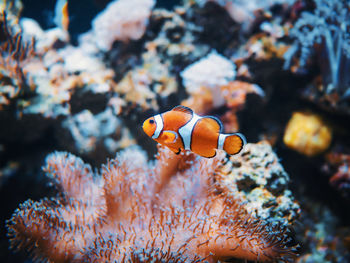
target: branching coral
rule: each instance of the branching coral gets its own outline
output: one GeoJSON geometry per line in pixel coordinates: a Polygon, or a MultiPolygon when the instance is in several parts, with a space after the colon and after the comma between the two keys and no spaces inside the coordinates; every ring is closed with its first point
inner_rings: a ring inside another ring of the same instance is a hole
{"type": "Polygon", "coordinates": [[[16,97],[20,94],[28,93],[29,89],[28,85],[26,81],[25,75],[22,69],[23,63],[27,57],[29,57],[33,54],[34,50],[33,45],[34,42],[26,43],[22,40],[22,36],[21,32],[14,33],[11,28],[8,24],[6,12],[3,12],[1,16],[1,36],[4,40],[0,45],[0,68],[1,80],[3,88],[0,89],[0,93],[4,93],[9,93],[9,96],[4,96],[0,94],[0,104],[9,104],[8,100],[12,99],[16,97]],[[15,92],[6,92],[6,85],[11,85],[16,87],[14,91],[15,92]],[[5,83],[10,81],[10,83],[5,83]]]}
{"type": "Polygon", "coordinates": [[[215,171],[223,160],[223,155],[210,159],[200,158],[188,153],[177,156],[171,156],[171,152],[160,147],[156,162],[147,164],[145,156],[139,151],[127,150],[101,168],[101,175],[93,174],[91,167],[75,156],[65,153],[55,153],[48,156],[44,170],[54,179],[56,185],[61,192],[60,196],[50,200],[46,199],[36,202],[30,200],[21,205],[15,212],[8,224],[12,247],[18,249],[27,248],[36,258],[57,262],[182,262],[215,262],[232,258],[239,258],[264,262],[280,259],[287,262],[295,256],[293,248],[287,246],[288,240],[285,229],[271,226],[247,213],[239,201],[219,187],[220,181],[214,181],[215,171]]]}

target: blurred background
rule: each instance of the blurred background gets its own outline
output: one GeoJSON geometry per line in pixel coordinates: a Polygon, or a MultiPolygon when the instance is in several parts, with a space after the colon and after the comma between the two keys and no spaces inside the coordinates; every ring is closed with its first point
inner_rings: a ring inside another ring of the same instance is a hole
{"type": "MultiPolygon", "coordinates": [[[[18,206],[28,199],[39,200],[43,198],[56,196],[57,191],[41,169],[47,155],[55,150],[71,152],[98,169],[118,152],[136,145],[145,151],[150,159],[154,159],[157,145],[142,132],[142,122],[150,116],[169,110],[179,104],[186,105],[202,115],[213,115],[222,120],[226,132],[242,132],[253,145],[263,141],[271,146],[288,177],[283,188],[294,208],[293,213],[284,208],[282,215],[293,228],[292,238],[301,245],[297,262],[350,262],[350,213],[348,208],[350,203],[350,62],[350,0],[269,0],[255,1],[227,0],[186,0],[170,1],[134,0],[129,5],[124,1],[90,0],[58,1],[20,0],[6,1],[1,2],[0,67],[0,254],[1,262],[33,262],[26,252],[10,250],[6,224],[18,206]]],[[[244,182],[247,196],[255,188],[263,189],[267,187],[244,182]]],[[[269,200],[261,196],[263,206],[269,207],[269,200]]]]}

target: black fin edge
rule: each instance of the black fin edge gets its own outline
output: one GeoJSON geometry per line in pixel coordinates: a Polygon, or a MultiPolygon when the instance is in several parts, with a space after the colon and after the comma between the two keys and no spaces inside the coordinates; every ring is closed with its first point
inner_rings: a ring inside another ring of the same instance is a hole
{"type": "Polygon", "coordinates": [[[201,157],[208,158],[213,158],[217,155],[217,151],[215,149],[215,154],[211,156],[205,157],[207,156],[203,156],[201,157]]]}
{"type": "Polygon", "coordinates": [[[247,141],[245,136],[241,133],[234,133],[231,135],[236,135],[241,139],[242,143],[242,149],[247,143],[247,141]]]}
{"type": "Polygon", "coordinates": [[[212,119],[216,121],[220,127],[220,128],[219,132],[222,133],[224,132],[224,127],[220,119],[214,116],[203,116],[203,118],[208,118],[212,119]]]}

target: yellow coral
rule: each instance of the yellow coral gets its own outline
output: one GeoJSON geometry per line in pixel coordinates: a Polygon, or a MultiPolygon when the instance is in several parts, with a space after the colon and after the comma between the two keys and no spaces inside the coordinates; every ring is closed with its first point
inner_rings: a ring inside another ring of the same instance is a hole
{"type": "Polygon", "coordinates": [[[322,118],[316,114],[310,113],[294,112],[286,128],[283,140],[288,147],[308,156],[314,156],[323,152],[328,148],[331,142],[332,138],[332,131],[330,126],[324,122],[322,118]]]}

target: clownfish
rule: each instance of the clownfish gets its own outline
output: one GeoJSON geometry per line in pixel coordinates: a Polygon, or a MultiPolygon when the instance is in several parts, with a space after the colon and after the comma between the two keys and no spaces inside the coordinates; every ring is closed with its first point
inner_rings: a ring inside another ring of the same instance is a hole
{"type": "Polygon", "coordinates": [[[196,114],[189,108],[180,105],[175,107],[171,110],[151,117],[144,121],[143,125],[143,129],[146,134],[157,142],[170,148],[175,154],[179,154],[183,150],[189,150],[203,157],[210,158],[214,157],[216,154],[216,149],[224,150],[228,154],[233,155],[239,153],[243,148],[246,143],[245,137],[241,133],[223,134],[223,126],[220,120],[212,116],[200,116],[196,114]]]}

